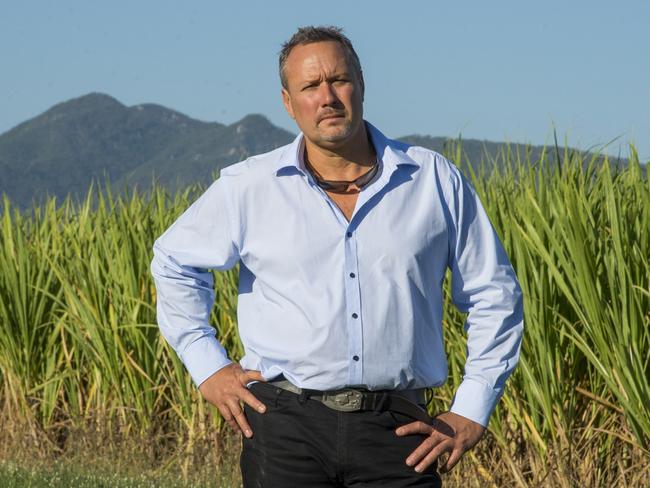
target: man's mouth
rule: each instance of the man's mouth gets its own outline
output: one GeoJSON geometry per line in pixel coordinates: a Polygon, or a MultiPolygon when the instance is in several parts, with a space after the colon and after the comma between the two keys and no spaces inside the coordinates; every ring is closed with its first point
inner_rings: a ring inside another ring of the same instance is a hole
{"type": "Polygon", "coordinates": [[[324,120],[333,119],[344,118],[344,114],[339,113],[337,114],[329,114],[322,116],[319,118],[319,122],[323,121],[324,120]]]}

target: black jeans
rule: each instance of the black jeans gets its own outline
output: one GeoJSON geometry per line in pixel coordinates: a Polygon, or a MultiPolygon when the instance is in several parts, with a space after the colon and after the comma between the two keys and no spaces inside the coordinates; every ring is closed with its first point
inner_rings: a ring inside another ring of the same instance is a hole
{"type": "Polygon", "coordinates": [[[251,440],[244,437],[240,463],[244,487],[284,488],[321,487],[442,487],[435,463],[421,474],[405,464],[406,457],[425,439],[419,435],[399,437],[394,432],[397,427],[413,421],[409,416],[390,411],[378,412],[369,411],[343,412],[332,410],[316,400],[310,399],[303,400],[296,394],[265,383],[255,383],[250,386],[251,392],[267,406],[267,413],[259,414],[246,405],[244,410],[253,431],[251,440]]]}

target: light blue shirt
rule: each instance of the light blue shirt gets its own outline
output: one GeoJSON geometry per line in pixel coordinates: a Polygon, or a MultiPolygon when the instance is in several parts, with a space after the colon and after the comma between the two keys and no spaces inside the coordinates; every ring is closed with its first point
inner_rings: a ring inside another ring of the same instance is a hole
{"type": "Polygon", "coordinates": [[[452,302],[467,315],[467,359],[463,378],[449,410],[485,426],[518,359],[523,326],[522,293],[511,264],[473,188],[454,165],[434,151],[390,140],[366,122],[381,168],[376,176],[360,193],[350,221],[312,178],[302,162],[304,143],[302,133],[289,145],[224,168],[219,178],[154,242],[151,270],[156,283],[158,321],[161,332],[186,366],[197,386],[230,361],[208,320],[214,301],[213,277],[208,269],[227,270],[240,263],[237,318],[245,355],[241,360],[242,368],[259,370],[267,380],[282,374],[298,387],[323,390],[359,385],[371,389],[400,389],[441,386],[448,376],[442,329],[443,302],[442,285],[447,267],[452,271],[452,302]]]}

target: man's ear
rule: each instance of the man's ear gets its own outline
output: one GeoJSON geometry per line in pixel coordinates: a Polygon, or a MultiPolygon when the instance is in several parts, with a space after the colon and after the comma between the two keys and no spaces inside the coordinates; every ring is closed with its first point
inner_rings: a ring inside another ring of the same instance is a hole
{"type": "Polygon", "coordinates": [[[282,95],[282,99],[285,109],[290,117],[295,120],[293,109],[291,105],[291,99],[287,89],[283,88],[282,89],[281,93],[282,95]]]}
{"type": "Polygon", "coordinates": [[[361,91],[362,97],[362,102],[364,102],[365,94],[365,84],[362,71],[361,70],[359,74],[360,80],[361,91]]]}

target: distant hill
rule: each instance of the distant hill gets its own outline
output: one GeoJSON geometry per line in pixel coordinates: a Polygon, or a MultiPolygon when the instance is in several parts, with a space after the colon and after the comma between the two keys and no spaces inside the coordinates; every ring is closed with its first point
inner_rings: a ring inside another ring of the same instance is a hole
{"type": "MultiPolygon", "coordinates": [[[[153,179],[172,191],[196,182],[209,183],[215,171],[254,154],[265,152],[288,143],[296,136],[275,126],[263,115],[249,115],[231,125],[196,120],[178,112],[156,104],[143,104],[127,107],[108,95],[92,93],[62,103],[0,135],[0,192],[8,195],[13,205],[26,209],[34,202],[40,203],[49,196],[56,196],[59,203],[69,194],[78,197],[84,197],[92,180],[103,183],[108,179],[116,192],[135,185],[142,189],[149,188],[153,179]]],[[[505,148],[504,144],[485,141],[463,140],[463,153],[472,164],[478,164],[488,155],[493,156],[505,148]]],[[[444,153],[453,142],[446,138],[412,135],[400,139],[444,153]]],[[[534,161],[543,148],[512,144],[509,148],[524,154],[529,151],[534,161]]]]}
{"type": "Polygon", "coordinates": [[[208,179],[212,171],[256,153],[280,146],[293,139],[293,134],[276,127],[261,115],[250,115],[229,126],[195,120],[175,111],[156,104],[144,104],[127,107],[108,95],[93,93],[62,103],[0,135],[0,192],[6,192],[12,202],[23,208],[29,206],[32,200],[39,202],[51,194],[63,199],[67,194],[84,195],[93,179],[103,182],[108,178],[117,191],[125,184],[149,187],[153,177],[170,189],[208,179]]]}

